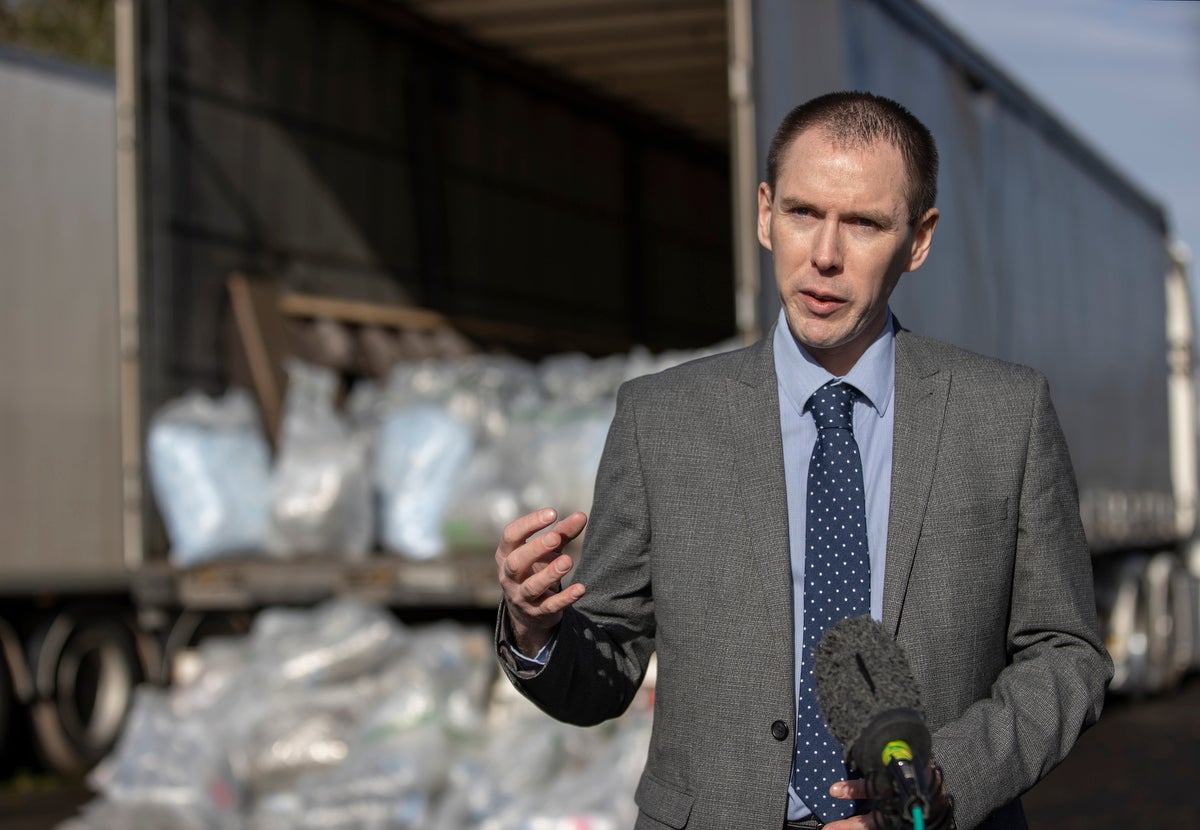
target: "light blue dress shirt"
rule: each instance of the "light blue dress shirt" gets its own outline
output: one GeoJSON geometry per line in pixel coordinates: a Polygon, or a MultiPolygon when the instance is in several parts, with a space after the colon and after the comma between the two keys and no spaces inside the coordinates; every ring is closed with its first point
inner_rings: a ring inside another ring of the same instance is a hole
{"type": "MultiPolygon", "coordinates": [[[[893,450],[895,351],[894,321],[889,311],[888,323],[847,375],[840,379],[862,392],[854,405],[853,432],[859,447],[863,468],[871,576],[871,616],[881,621],[893,450]]],[[[791,568],[793,576],[795,665],[798,673],[804,644],[804,578],[808,468],[818,432],[813,416],[804,408],[812,393],[836,377],[822,367],[792,335],[781,310],[774,338],[774,356],[779,395],[788,513],[791,568]]],[[[789,785],[788,819],[798,819],[811,813],[789,785]]],[[[800,684],[797,676],[795,694],[800,684]]]]}

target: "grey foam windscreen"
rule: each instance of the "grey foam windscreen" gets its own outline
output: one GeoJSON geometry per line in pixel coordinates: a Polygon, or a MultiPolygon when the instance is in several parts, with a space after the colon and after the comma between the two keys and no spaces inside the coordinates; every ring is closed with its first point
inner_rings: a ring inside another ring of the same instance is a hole
{"type": "Polygon", "coordinates": [[[814,652],[814,671],[818,700],[831,733],[848,751],[869,723],[878,715],[889,710],[904,708],[912,709],[924,718],[919,689],[906,656],[900,646],[882,625],[868,616],[843,619],[828,629],[814,652]]]}

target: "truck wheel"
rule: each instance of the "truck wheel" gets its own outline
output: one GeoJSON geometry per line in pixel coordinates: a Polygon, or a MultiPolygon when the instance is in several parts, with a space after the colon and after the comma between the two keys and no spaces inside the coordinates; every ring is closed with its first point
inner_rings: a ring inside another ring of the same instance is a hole
{"type": "Polygon", "coordinates": [[[1106,645],[1114,663],[1114,676],[1109,688],[1114,693],[1138,697],[1144,695],[1148,690],[1150,680],[1149,651],[1151,628],[1145,575],[1149,558],[1144,555],[1132,555],[1102,563],[1106,567],[1096,569],[1097,599],[1105,626],[1106,645]]]}
{"type": "Polygon", "coordinates": [[[37,749],[46,767],[63,774],[78,774],[89,769],[110,751],[118,736],[142,673],[131,630],[119,619],[97,613],[80,616],[64,611],[44,623],[30,641],[29,654],[35,686],[35,698],[30,710],[37,749]]]}
{"type": "Polygon", "coordinates": [[[1150,677],[1148,685],[1150,693],[1159,693],[1173,690],[1181,680],[1180,655],[1191,651],[1187,628],[1191,619],[1185,604],[1191,599],[1180,593],[1178,576],[1184,571],[1182,562],[1172,551],[1156,554],[1149,562],[1144,575],[1148,605],[1148,644],[1150,677]]]}
{"type": "Polygon", "coordinates": [[[185,610],[174,620],[163,646],[163,658],[158,682],[168,686],[174,679],[175,664],[181,653],[197,646],[209,637],[228,637],[245,635],[250,629],[254,617],[249,612],[206,612],[185,610]]]}
{"type": "Polygon", "coordinates": [[[25,732],[26,720],[18,717],[32,697],[32,681],[27,667],[21,638],[6,620],[0,618],[0,778],[4,778],[25,765],[24,750],[30,743],[25,732]]]}
{"type": "Polygon", "coordinates": [[[1199,586],[1187,567],[1182,565],[1172,574],[1171,593],[1174,624],[1175,645],[1172,671],[1179,682],[1200,660],[1200,644],[1197,639],[1200,632],[1200,596],[1197,591],[1199,586]]]}
{"type": "Polygon", "coordinates": [[[11,674],[6,657],[0,650],[0,770],[7,770],[9,740],[8,742],[9,730],[13,720],[15,708],[15,697],[11,674]]]}

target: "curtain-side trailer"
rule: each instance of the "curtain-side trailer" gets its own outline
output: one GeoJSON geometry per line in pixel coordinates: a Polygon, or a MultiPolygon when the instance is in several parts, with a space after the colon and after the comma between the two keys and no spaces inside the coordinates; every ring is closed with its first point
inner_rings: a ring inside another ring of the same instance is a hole
{"type": "Polygon", "coordinates": [[[146,476],[144,452],[148,420],[164,403],[190,388],[217,392],[244,370],[232,359],[230,274],[249,274],[251,290],[271,282],[291,296],[351,300],[355,309],[411,307],[533,352],[697,347],[769,326],[777,309],[770,265],[753,240],[754,194],[773,126],[793,103],[834,88],[867,88],[902,100],[934,130],[942,150],[941,221],[931,262],[900,286],[893,306],[906,327],[1039,368],[1049,376],[1077,469],[1118,690],[1135,693],[1167,689],[1196,661],[1196,580],[1188,568],[1195,523],[1195,429],[1190,310],[1184,265],[1170,254],[1165,213],[1014,83],[918,4],[907,0],[593,0],[249,0],[229,2],[119,0],[116,84],[0,64],[5,128],[5,199],[5,322],[4,409],[0,646],[0,723],[30,712],[41,754],[57,769],[88,767],[114,740],[133,682],[164,678],[172,652],[273,602],[308,603],[336,593],[360,595],[407,612],[484,613],[497,599],[487,559],[419,565],[385,557],[174,567],[146,476]],[[1133,435],[1120,426],[1134,416],[1149,426],[1133,435]]]}
{"type": "Polygon", "coordinates": [[[0,546],[0,748],[9,749],[8,732],[27,712],[46,755],[66,764],[76,754],[73,745],[111,741],[131,700],[131,687],[142,675],[121,538],[120,431],[115,233],[113,75],[84,70],[7,49],[0,53],[0,164],[5,184],[0,189],[0,271],[5,297],[0,310],[0,546]]]}

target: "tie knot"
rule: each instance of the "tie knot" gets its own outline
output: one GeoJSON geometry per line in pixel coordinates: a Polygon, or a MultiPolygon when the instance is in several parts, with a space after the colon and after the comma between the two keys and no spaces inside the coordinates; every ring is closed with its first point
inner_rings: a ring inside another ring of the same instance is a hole
{"type": "Polygon", "coordinates": [[[832,381],[816,391],[808,402],[818,429],[846,429],[852,431],[854,402],[858,394],[856,389],[848,384],[832,381]]]}

